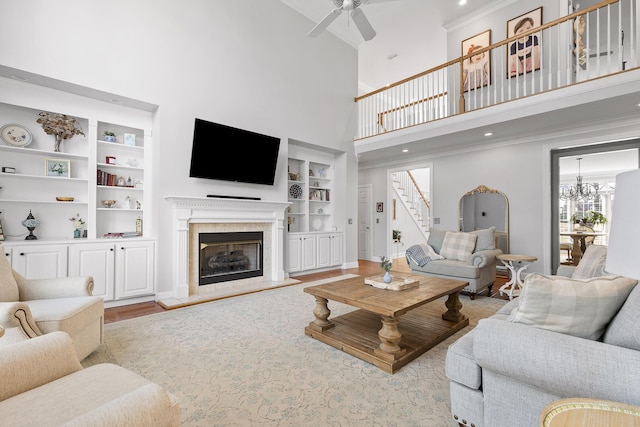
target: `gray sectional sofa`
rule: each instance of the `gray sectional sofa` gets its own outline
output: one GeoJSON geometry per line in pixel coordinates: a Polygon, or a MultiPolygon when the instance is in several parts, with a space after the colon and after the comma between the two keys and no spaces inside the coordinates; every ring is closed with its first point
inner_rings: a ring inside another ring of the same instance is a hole
{"type": "Polygon", "coordinates": [[[478,293],[487,288],[489,295],[496,277],[496,255],[503,253],[495,245],[495,232],[493,227],[467,233],[449,232],[431,228],[429,234],[427,245],[415,245],[407,249],[406,258],[412,272],[416,274],[459,280],[468,282],[468,284],[462,291],[470,294],[471,300],[478,293]],[[453,251],[452,255],[458,255],[454,257],[442,251],[448,232],[452,235],[466,235],[475,236],[473,246],[468,246],[464,250],[453,251]],[[427,258],[431,258],[426,262],[419,256],[414,256],[416,252],[425,254],[427,258]],[[441,256],[447,255],[443,258],[438,260],[441,256]]]}
{"type": "Polygon", "coordinates": [[[540,415],[546,405],[556,400],[575,397],[601,399],[640,406],[640,318],[637,314],[640,309],[640,288],[635,280],[618,276],[602,276],[604,263],[597,255],[606,255],[606,249],[594,247],[591,251],[591,265],[583,265],[584,257],[578,267],[565,267],[561,272],[573,276],[569,279],[559,276],[545,276],[534,273],[527,276],[522,296],[509,302],[494,316],[479,321],[478,326],[449,347],[446,358],[446,374],[450,381],[451,409],[454,420],[463,426],[488,427],[537,426],[540,415]],[[606,300],[619,302],[595,309],[577,302],[574,314],[566,311],[571,304],[564,300],[549,300],[549,304],[542,303],[532,309],[527,291],[542,293],[545,282],[551,289],[561,280],[563,286],[590,286],[603,281],[601,289],[610,289],[613,283],[621,285],[607,297],[600,294],[586,295],[599,305],[606,300]],[[608,310],[613,319],[601,318],[602,327],[588,337],[581,337],[573,328],[591,327],[592,321],[608,310]],[[554,311],[553,306],[562,307],[561,315],[545,313],[543,321],[531,315],[532,311],[554,311]],[[564,320],[569,331],[559,332],[564,320]],[[575,320],[582,315],[583,321],[575,320]]]}

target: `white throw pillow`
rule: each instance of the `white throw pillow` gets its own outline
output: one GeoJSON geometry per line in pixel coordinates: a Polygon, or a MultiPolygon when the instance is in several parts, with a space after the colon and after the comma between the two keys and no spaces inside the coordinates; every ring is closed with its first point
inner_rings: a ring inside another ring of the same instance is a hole
{"type": "Polygon", "coordinates": [[[458,232],[446,232],[440,252],[440,255],[447,259],[453,259],[461,261],[468,261],[472,254],[476,243],[477,235],[468,233],[458,232]]]}
{"type": "Polygon", "coordinates": [[[519,305],[513,309],[507,320],[555,332],[595,340],[599,339],[603,334],[607,325],[623,305],[629,294],[637,283],[635,279],[612,275],[586,279],[575,279],[558,276],[547,276],[536,273],[532,273],[527,276],[524,282],[519,305]]]}

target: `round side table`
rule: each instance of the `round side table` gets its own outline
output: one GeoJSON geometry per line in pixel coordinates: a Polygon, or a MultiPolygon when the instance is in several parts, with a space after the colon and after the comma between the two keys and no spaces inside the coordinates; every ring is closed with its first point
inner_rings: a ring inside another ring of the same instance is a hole
{"type": "Polygon", "coordinates": [[[524,255],[508,254],[500,254],[495,257],[500,260],[507,268],[510,272],[511,280],[500,287],[499,291],[500,295],[507,294],[510,300],[515,296],[519,295],[522,288],[521,272],[527,268],[533,262],[537,261],[537,257],[524,255]]]}

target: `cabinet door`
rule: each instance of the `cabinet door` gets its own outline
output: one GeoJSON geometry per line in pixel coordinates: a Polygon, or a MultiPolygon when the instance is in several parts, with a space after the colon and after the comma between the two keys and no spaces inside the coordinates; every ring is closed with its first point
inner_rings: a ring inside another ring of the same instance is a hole
{"type": "Polygon", "coordinates": [[[307,235],[302,237],[302,244],[303,248],[302,253],[302,270],[309,270],[317,268],[317,263],[316,259],[317,253],[317,241],[316,236],[311,236],[307,235]]]}
{"type": "Polygon", "coordinates": [[[331,234],[331,266],[343,264],[344,260],[344,251],[343,247],[344,243],[344,234],[331,234]]]}
{"type": "Polygon", "coordinates": [[[89,243],[85,244],[75,244],[70,246],[69,251],[69,276],[92,276],[94,281],[94,288],[92,294],[96,296],[100,296],[107,301],[114,299],[114,277],[115,245],[112,243],[89,243]]]}
{"type": "Polygon", "coordinates": [[[289,258],[288,271],[293,272],[302,271],[302,240],[300,236],[290,236],[288,240],[289,246],[289,258]]]}
{"type": "Polygon", "coordinates": [[[330,266],[332,260],[331,256],[331,252],[332,236],[328,234],[317,235],[317,267],[322,268],[330,266]]]}
{"type": "Polygon", "coordinates": [[[154,292],[154,242],[118,242],[116,245],[115,276],[116,280],[115,293],[115,298],[117,299],[148,295],[154,292]]]}
{"type": "Polygon", "coordinates": [[[13,269],[17,272],[29,279],[41,279],[63,277],[67,276],[67,245],[46,245],[26,246],[13,246],[11,260],[13,269]]]}

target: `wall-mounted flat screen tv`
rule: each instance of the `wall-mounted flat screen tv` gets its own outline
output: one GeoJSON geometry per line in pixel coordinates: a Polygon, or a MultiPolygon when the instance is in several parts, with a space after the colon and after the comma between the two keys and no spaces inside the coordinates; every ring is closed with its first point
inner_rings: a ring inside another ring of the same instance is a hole
{"type": "Polygon", "coordinates": [[[196,118],[194,127],[192,151],[189,177],[259,184],[270,185],[274,184],[280,142],[278,138],[232,127],[196,118]]]}

